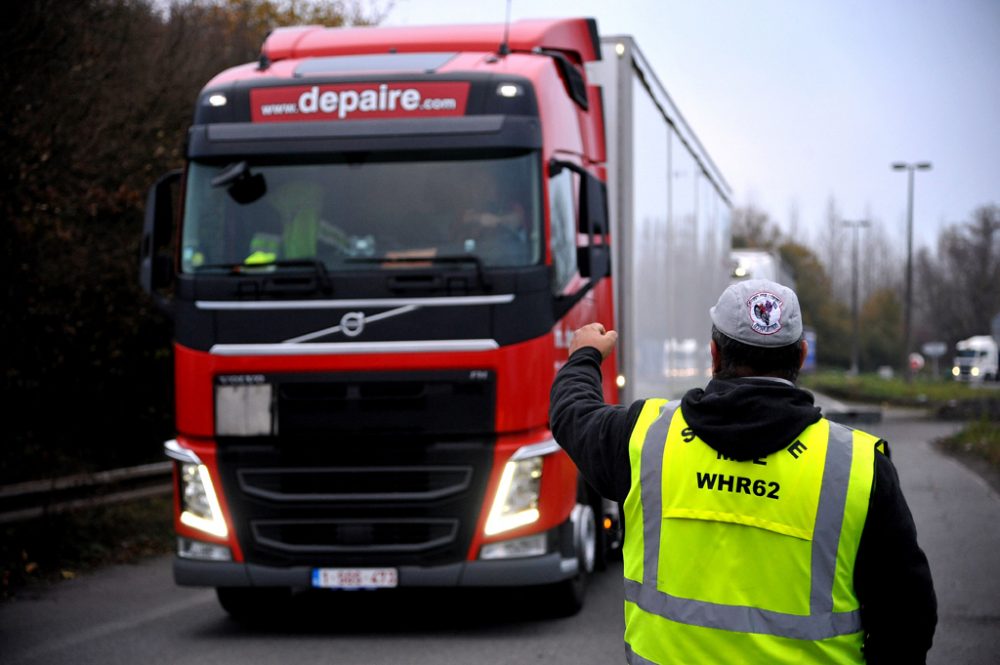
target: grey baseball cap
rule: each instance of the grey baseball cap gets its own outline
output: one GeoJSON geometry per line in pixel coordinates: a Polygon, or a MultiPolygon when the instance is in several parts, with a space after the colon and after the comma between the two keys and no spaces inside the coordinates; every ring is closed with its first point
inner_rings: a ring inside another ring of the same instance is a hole
{"type": "Polygon", "coordinates": [[[757,279],[738,282],[731,285],[723,292],[715,306],[710,309],[710,316],[717,329],[732,339],[756,347],[779,347],[793,344],[801,338],[803,330],[801,312],[796,294],[790,288],[769,280],[757,279]]]}

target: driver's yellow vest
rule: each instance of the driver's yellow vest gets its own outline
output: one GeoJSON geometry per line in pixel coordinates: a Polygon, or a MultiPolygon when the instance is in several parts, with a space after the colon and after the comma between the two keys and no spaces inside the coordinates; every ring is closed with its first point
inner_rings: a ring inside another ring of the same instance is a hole
{"type": "Polygon", "coordinates": [[[624,504],[626,531],[623,549],[625,588],[625,638],[628,660],[631,664],[777,663],[863,663],[860,606],[853,584],[854,566],[873,483],[877,437],[821,419],[801,433],[790,446],[762,458],[740,462],[726,458],[698,438],[687,426],[677,402],[647,399],[629,440],[632,485],[624,504]]]}

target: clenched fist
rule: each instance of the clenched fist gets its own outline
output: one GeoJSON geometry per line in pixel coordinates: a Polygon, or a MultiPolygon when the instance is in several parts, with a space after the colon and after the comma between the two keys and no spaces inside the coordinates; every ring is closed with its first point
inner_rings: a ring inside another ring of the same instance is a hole
{"type": "Polygon", "coordinates": [[[617,341],[618,336],[615,330],[606,330],[603,324],[595,322],[586,325],[575,331],[569,346],[569,354],[571,355],[577,350],[584,347],[592,347],[600,351],[602,358],[606,358],[612,351],[617,341]]]}

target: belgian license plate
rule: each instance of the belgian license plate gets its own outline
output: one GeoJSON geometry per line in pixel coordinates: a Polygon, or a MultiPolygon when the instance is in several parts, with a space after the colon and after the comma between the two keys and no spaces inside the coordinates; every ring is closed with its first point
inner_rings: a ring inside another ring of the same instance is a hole
{"type": "Polygon", "coordinates": [[[319,568],[312,571],[312,586],[318,588],[345,589],[392,588],[398,586],[398,571],[394,568],[319,568]]]}

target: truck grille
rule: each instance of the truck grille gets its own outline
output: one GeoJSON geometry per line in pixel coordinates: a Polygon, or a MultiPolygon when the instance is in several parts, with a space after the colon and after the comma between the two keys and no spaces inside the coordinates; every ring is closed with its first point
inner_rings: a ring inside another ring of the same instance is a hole
{"type": "Polygon", "coordinates": [[[269,439],[219,441],[219,459],[223,487],[246,561],[275,566],[358,566],[441,565],[464,560],[478,519],[493,456],[493,440],[420,440],[404,436],[402,441],[368,436],[353,436],[332,446],[316,441],[269,439]]]}
{"type": "Polygon", "coordinates": [[[319,520],[255,520],[251,525],[255,542],[280,551],[291,553],[328,554],[414,553],[427,551],[451,544],[457,535],[458,521],[454,519],[428,520],[424,519],[398,520],[375,519],[341,520],[319,520]]]}
{"type": "Polygon", "coordinates": [[[237,471],[241,493],[246,495],[276,502],[292,503],[306,501],[353,502],[422,501],[447,497],[468,490],[474,470],[469,466],[403,467],[385,466],[312,469],[280,468],[242,469],[237,471]]]}
{"type": "Polygon", "coordinates": [[[441,372],[269,375],[268,380],[276,385],[279,433],[272,437],[220,437],[217,441],[222,485],[246,561],[275,566],[361,566],[442,565],[465,560],[480,511],[493,459],[494,379],[491,372],[450,370],[441,372]]]}
{"type": "Polygon", "coordinates": [[[331,374],[272,375],[268,378],[276,383],[277,431],[283,436],[320,436],[350,432],[400,432],[445,435],[493,432],[495,379],[492,372],[485,370],[448,370],[405,373],[379,372],[331,374]]]}

